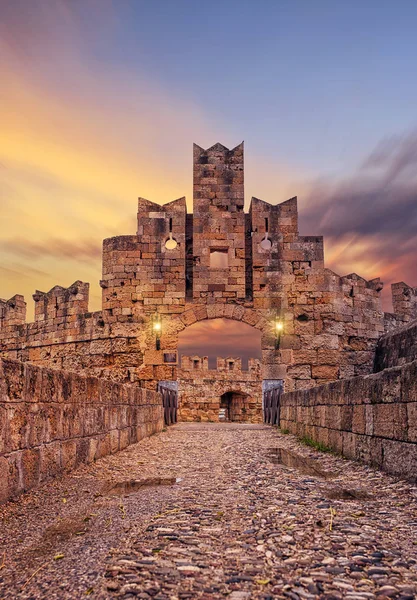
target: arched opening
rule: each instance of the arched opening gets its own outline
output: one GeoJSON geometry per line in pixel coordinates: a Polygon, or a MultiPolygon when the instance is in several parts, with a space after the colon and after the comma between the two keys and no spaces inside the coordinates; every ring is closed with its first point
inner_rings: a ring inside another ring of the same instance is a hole
{"type": "Polygon", "coordinates": [[[224,318],[212,318],[193,323],[180,332],[178,338],[178,365],[177,372],[179,421],[221,421],[260,422],[262,418],[262,368],[261,331],[240,320],[224,318]]]}
{"type": "Polygon", "coordinates": [[[250,410],[250,405],[251,397],[246,393],[238,391],[229,391],[222,394],[220,398],[219,417],[219,422],[225,422],[229,421],[234,422],[243,422],[247,420],[250,410]]]}
{"type": "Polygon", "coordinates": [[[241,359],[241,367],[244,371],[249,369],[249,359],[261,360],[261,331],[243,322],[225,318],[214,318],[197,322],[185,328],[178,336],[178,353],[180,365],[182,356],[203,357],[208,357],[208,369],[218,369],[217,357],[221,357],[227,360],[227,368],[231,370],[239,370],[239,365],[236,359],[241,359]],[[229,367],[232,362],[232,368],[229,367]]]}

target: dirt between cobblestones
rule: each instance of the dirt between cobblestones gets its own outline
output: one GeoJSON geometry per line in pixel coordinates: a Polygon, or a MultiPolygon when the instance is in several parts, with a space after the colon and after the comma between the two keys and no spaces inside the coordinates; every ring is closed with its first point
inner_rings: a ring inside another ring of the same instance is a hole
{"type": "Polygon", "coordinates": [[[200,598],[241,600],[256,599],[386,600],[390,598],[410,600],[416,597],[417,567],[417,487],[348,460],[306,448],[293,437],[263,425],[182,423],[122,451],[53,481],[0,508],[0,599],[77,599],[87,597],[102,599],[121,598],[167,600],[200,598]],[[298,470],[294,456],[301,456],[301,464],[313,466],[312,475],[304,468],[298,470]],[[273,458],[288,451],[291,461],[284,464],[273,458]]]}

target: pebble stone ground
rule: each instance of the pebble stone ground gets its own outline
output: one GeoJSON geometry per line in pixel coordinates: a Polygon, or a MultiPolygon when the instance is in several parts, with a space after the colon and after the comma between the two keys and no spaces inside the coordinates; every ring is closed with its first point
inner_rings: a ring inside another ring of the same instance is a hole
{"type": "Polygon", "coordinates": [[[181,600],[197,598],[322,600],[415,599],[417,588],[417,487],[353,462],[302,446],[295,438],[263,425],[194,423],[174,426],[125,450],[55,480],[0,508],[0,599],[75,599],[79,598],[181,600]],[[273,458],[278,447],[312,460],[313,471],[278,464],[273,458]],[[154,483],[127,495],[113,495],[109,490],[117,482],[150,480],[154,483]],[[165,478],[178,478],[173,485],[165,478]]]}

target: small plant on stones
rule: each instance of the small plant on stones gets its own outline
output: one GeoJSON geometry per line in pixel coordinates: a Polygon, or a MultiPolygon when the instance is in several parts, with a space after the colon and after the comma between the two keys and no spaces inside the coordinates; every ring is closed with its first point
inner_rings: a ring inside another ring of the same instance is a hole
{"type": "Polygon", "coordinates": [[[322,452],[330,453],[334,453],[332,449],[324,444],[320,442],[318,442],[306,436],[301,438],[300,437],[301,444],[302,443],[307,446],[315,449],[322,452]]]}

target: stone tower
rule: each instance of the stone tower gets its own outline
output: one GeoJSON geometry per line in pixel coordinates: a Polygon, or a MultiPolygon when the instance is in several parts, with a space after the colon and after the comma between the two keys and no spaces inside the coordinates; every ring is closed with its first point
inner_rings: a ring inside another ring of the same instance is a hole
{"type": "Polygon", "coordinates": [[[193,297],[196,301],[204,298],[208,303],[225,302],[231,299],[245,299],[245,235],[243,142],[231,150],[219,143],[205,150],[194,143],[193,164],[193,200],[194,204],[193,225],[193,297]]]}

